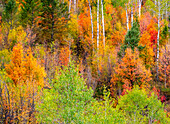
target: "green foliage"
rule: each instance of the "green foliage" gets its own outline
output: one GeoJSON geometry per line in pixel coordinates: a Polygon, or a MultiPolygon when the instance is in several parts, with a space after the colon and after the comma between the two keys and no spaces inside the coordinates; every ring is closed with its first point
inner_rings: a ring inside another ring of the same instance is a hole
{"type": "Polygon", "coordinates": [[[121,45],[121,49],[119,53],[117,54],[120,56],[122,56],[122,53],[124,55],[126,49],[129,48],[131,48],[134,52],[134,49],[137,47],[140,51],[145,47],[143,47],[139,45],[138,45],[140,38],[140,32],[138,19],[136,17],[136,19],[133,24],[133,28],[132,26],[131,30],[128,31],[125,37],[125,40],[122,46],[121,45]]]}
{"type": "Polygon", "coordinates": [[[38,1],[36,0],[24,0],[24,3],[22,0],[21,4],[22,4],[21,8],[20,17],[22,25],[25,27],[27,26],[27,24],[32,27],[35,21],[35,19],[39,14],[40,8],[41,10],[41,5],[39,0],[38,1]]]}
{"type": "Polygon", "coordinates": [[[160,44],[162,45],[166,44],[166,41],[168,41],[168,26],[166,24],[163,28],[163,31],[161,33],[161,37],[160,44]]]}
{"type": "Polygon", "coordinates": [[[113,99],[109,98],[110,94],[111,93],[106,91],[106,87],[104,87],[103,94],[104,94],[103,99],[102,101],[95,101],[91,107],[91,113],[88,113],[88,119],[86,119],[86,123],[89,124],[89,123],[94,124],[92,123],[101,124],[112,124],[112,123],[116,124],[120,123],[121,124],[126,124],[125,119],[122,113],[114,108],[113,107],[114,102],[113,99]]]}
{"type": "Polygon", "coordinates": [[[160,122],[164,124],[168,123],[168,118],[166,117],[166,113],[165,113],[163,108],[164,106],[154,93],[153,92],[149,98],[147,92],[143,89],[139,89],[139,88],[137,85],[136,87],[123,96],[122,96],[118,99],[118,103],[117,108],[124,113],[125,118],[127,123],[135,123],[133,124],[140,123],[149,123],[147,122],[153,123],[160,122]]]}
{"type": "Polygon", "coordinates": [[[81,123],[85,124],[94,123],[100,124],[107,123],[121,123],[121,124],[125,123],[124,118],[120,112],[113,108],[113,103],[115,102],[109,98],[110,94],[109,92],[106,92],[106,88],[104,88],[104,98],[103,96],[104,101],[97,102],[93,97],[92,99],[92,92],[93,94],[92,88],[88,89],[83,78],[82,79],[78,73],[78,71],[73,64],[70,64],[69,67],[64,67],[64,69],[59,71],[57,74],[53,83],[54,83],[53,87],[51,89],[47,89],[43,90],[42,103],[36,106],[36,107],[39,112],[37,116],[39,122],[46,123],[58,123],[62,122],[67,123],[76,123],[81,124],[81,123]]]}
{"type": "Polygon", "coordinates": [[[10,61],[10,57],[11,53],[6,49],[5,49],[1,51],[0,52],[0,69],[4,69],[5,68],[5,64],[8,64],[10,61]]]}
{"type": "Polygon", "coordinates": [[[68,12],[67,3],[65,2],[61,2],[58,0],[41,0],[42,6],[41,15],[40,13],[41,20],[39,21],[40,31],[41,29],[41,34],[39,34],[39,38],[41,39],[42,37],[48,44],[50,46],[54,40],[55,39],[60,39],[65,32],[66,22],[68,16],[68,12]]]}
{"type": "Polygon", "coordinates": [[[37,108],[40,113],[38,118],[40,122],[47,123],[47,122],[51,122],[51,123],[56,121],[58,122],[71,123],[83,123],[84,120],[83,116],[88,113],[86,112],[88,111],[92,101],[93,101],[92,94],[93,96],[93,90],[90,88],[88,89],[83,78],[81,78],[78,72],[78,68],[76,68],[73,64],[69,64],[69,67],[64,67],[63,71],[61,68],[57,73],[56,76],[53,82],[54,83],[52,89],[43,91],[44,94],[42,98],[43,103],[40,104],[38,108],[37,108]]]}
{"type": "Polygon", "coordinates": [[[15,17],[15,13],[16,14],[18,9],[17,6],[16,1],[14,0],[9,0],[7,4],[6,3],[2,16],[2,20],[6,22],[7,22],[8,25],[9,23],[11,30],[13,27],[13,21],[15,17]]]}

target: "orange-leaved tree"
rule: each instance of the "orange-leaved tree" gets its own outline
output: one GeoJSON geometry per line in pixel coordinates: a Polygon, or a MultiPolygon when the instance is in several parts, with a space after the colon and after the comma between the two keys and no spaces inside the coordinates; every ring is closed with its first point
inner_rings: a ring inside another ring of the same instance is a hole
{"type": "Polygon", "coordinates": [[[151,36],[147,31],[144,31],[140,39],[139,44],[145,48],[140,52],[140,56],[142,59],[146,67],[147,68],[151,68],[154,64],[154,58],[155,54],[152,46],[152,42],[150,41],[151,37],[151,36]]]}
{"type": "Polygon", "coordinates": [[[11,78],[11,82],[8,80],[4,80],[4,83],[2,83],[2,88],[3,106],[6,106],[3,112],[4,113],[5,113],[2,119],[4,123],[30,123],[35,122],[35,116],[34,118],[35,112],[35,103],[38,99],[39,95],[38,87],[42,88],[44,85],[44,79],[46,75],[44,69],[44,68],[39,65],[38,65],[37,61],[33,56],[30,47],[25,53],[21,44],[17,44],[13,49],[11,57],[11,60],[9,64],[7,64],[5,68],[7,77],[9,77],[10,80],[11,78]]]}
{"type": "Polygon", "coordinates": [[[24,53],[23,48],[21,44],[17,44],[13,49],[11,60],[11,62],[7,65],[6,66],[6,70],[8,77],[10,77],[13,81],[15,85],[19,85],[21,83],[26,83],[27,81],[34,82],[34,81],[39,85],[43,85],[44,81],[45,74],[44,69],[44,68],[37,64],[37,60],[33,57],[30,47],[25,54],[24,56],[24,53]]]}
{"type": "Polygon", "coordinates": [[[115,68],[115,72],[112,75],[111,83],[110,88],[111,86],[111,92],[112,96],[115,96],[117,93],[117,87],[118,89],[118,94],[121,95],[121,92],[123,88],[123,94],[127,91],[125,90],[129,90],[135,85],[140,85],[138,86],[147,88],[149,87],[149,83],[151,80],[151,75],[150,71],[146,69],[141,60],[139,57],[139,52],[135,49],[134,51],[129,48],[127,48],[126,52],[125,50],[125,55],[119,63],[118,61],[115,68]]]}

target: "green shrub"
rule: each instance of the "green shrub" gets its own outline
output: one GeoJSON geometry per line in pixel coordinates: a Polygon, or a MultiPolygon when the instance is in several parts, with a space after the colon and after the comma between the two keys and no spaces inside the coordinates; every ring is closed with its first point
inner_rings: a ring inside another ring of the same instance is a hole
{"type": "Polygon", "coordinates": [[[47,123],[61,122],[68,123],[83,123],[85,122],[85,118],[83,118],[87,113],[90,107],[93,100],[93,90],[90,88],[88,89],[83,78],[81,78],[77,68],[72,64],[71,63],[68,67],[64,67],[64,69],[60,69],[56,74],[54,81],[53,79],[53,84],[52,88],[48,90],[48,89],[43,90],[42,103],[38,104],[37,107],[38,112],[39,110],[39,114],[37,117],[40,122],[47,123]]]}
{"type": "Polygon", "coordinates": [[[167,124],[169,122],[167,116],[166,118],[166,114],[164,111],[164,106],[154,93],[152,93],[150,97],[148,97],[148,93],[145,90],[141,89],[140,90],[138,86],[136,87],[123,96],[122,96],[118,99],[118,103],[117,108],[118,109],[123,113],[127,123],[135,124],[142,123],[157,123],[159,122],[163,124],[167,124]]]}

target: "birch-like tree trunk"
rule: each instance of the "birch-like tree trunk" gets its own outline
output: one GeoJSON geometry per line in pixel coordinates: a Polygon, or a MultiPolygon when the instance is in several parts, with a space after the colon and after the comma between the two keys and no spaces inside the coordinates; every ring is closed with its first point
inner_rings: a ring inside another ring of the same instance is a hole
{"type": "Polygon", "coordinates": [[[69,0],[69,14],[71,10],[71,0],[69,0]]]}
{"type": "MultiPolygon", "coordinates": [[[[167,66],[165,62],[165,68],[164,72],[165,76],[165,79],[164,83],[166,89],[166,84],[167,76],[167,72],[166,74],[167,66]]],[[[165,45],[165,61],[166,59],[166,43],[165,45]]]]}
{"type": "Polygon", "coordinates": [[[97,2],[97,52],[99,49],[99,0],[97,2]]]}
{"type": "Polygon", "coordinates": [[[167,5],[168,1],[166,1],[166,13],[165,11],[166,15],[166,20],[168,20],[168,13],[167,8],[168,10],[168,3],[167,5]]]}
{"type": "Polygon", "coordinates": [[[139,0],[139,18],[141,15],[141,8],[142,0],[139,0]]]}
{"type": "Polygon", "coordinates": [[[91,9],[90,0],[88,0],[89,4],[90,11],[91,23],[92,36],[92,44],[93,50],[94,52],[94,48],[93,43],[94,45],[93,40],[93,24],[92,13],[91,9]]]}
{"type": "Polygon", "coordinates": [[[103,5],[103,0],[101,0],[102,13],[102,20],[103,32],[103,45],[105,49],[105,31],[104,18],[103,5]]]}
{"type": "Polygon", "coordinates": [[[76,0],[74,0],[74,12],[76,12],[76,0]]]}
{"type": "Polygon", "coordinates": [[[127,6],[126,4],[126,21],[127,27],[127,31],[129,31],[129,24],[128,19],[129,21],[128,17],[127,6]]]}
{"type": "Polygon", "coordinates": [[[161,9],[160,4],[160,0],[158,0],[158,28],[157,41],[157,56],[156,60],[157,64],[156,70],[157,74],[157,81],[159,81],[159,76],[158,78],[159,75],[159,71],[158,73],[159,67],[158,68],[159,63],[159,40],[160,26],[160,15],[161,17],[160,10],[161,10],[160,7],[161,9]]]}
{"type": "Polygon", "coordinates": [[[133,0],[132,0],[131,7],[131,27],[133,27],[133,0]]]}
{"type": "Polygon", "coordinates": [[[155,8],[157,4],[157,1],[155,0],[155,8]]]}

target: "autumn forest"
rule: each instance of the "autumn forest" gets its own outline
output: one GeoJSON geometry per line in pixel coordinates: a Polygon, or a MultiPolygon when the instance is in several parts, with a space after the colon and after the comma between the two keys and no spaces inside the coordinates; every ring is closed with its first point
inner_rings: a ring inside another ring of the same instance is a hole
{"type": "Polygon", "coordinates": [[[34,124],[166,124],[170,123],[170,0],[1,0],[0,3],[0,124],[25,124],[29,123],[34,124]]]}

